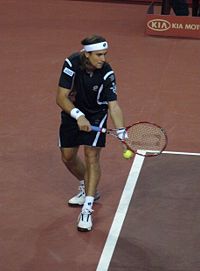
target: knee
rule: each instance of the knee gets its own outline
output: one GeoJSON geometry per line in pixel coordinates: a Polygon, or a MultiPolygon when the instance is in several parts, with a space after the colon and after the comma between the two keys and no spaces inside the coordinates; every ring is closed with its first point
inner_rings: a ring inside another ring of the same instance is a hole
{"type": "Polygon", "coordinates": [[[86,151],[85,153],[85,157],[86,161],[88,161],[90,163],[97,163],[99,160],[100,156],[100,152],[98,151],[86,151]]]}
{"type": "Polygon", "coordinates": [[[70,152],[61,152],[61,158],[62,162],[66,165],[70,165],[73,164],[76,159],[76,155],[70,152]]]}

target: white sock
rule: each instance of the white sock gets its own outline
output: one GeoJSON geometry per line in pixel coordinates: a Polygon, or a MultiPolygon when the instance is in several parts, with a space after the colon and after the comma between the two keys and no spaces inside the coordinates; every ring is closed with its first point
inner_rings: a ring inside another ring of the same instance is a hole
{"type": "Polygon", "coordinates": [[[93,204],[94,200],[94,197],[92,196],[86,196],[85,199],[84,206],[83,204],[83,209],[92,209],[93,204]]]}
{"type": "Polygon", "coordinates": [[[85,194],[85,184],[84,180],[80,180],[79,183],[79,190],[83,193],[85,194]]]}

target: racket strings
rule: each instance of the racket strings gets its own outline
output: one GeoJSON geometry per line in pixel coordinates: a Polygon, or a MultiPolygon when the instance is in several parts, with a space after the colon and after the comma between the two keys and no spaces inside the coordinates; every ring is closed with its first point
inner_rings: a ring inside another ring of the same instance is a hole
{"type": "Polygon", "coordinates": [[[136,152],[139,150],[151,151],[157,153],[158,153],[162,152],[166,145],[167,141],[167,139],[165,133],[163,129],[152,124],[146,123],[139,123],[134,125],[127,130],[128,135],[128,139],[126,141],[127,145],[134,151],[136,152]]]}

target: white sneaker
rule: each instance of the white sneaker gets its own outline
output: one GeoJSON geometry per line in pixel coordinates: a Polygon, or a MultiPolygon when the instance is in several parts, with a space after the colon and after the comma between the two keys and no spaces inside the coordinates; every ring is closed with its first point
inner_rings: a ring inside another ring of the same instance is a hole
{"type": "Polygon", "coordinates": [[[86,209],[82,210],[78,218],[78,222],[77,227],[78,231],[85,232],[90,231],[92,228],[92,214],[93,210],[92,209],[88,210],[90,209],[86,209]]]}
{"type": "MultiPolygon", "coordinates": [[[[79,186],[79,190],[80,192],[69,200],[68,203],[69,206],[73,207],[82,206],[84,204],[85,200],[85,191],[84,186],[79,186]]],[[[100,193],[98,192],[97,191],[94,197],[94,201],[97,201],[100,197],[100,193]]]]}
{"type": "Polygon", "coordinates": [[[73,206],[80,206],[84,204],[85,198],[85,186],[80,185],[78,189],[79,191],[79,193],[73,197],[68,201],[68,205],[73,206]]]}

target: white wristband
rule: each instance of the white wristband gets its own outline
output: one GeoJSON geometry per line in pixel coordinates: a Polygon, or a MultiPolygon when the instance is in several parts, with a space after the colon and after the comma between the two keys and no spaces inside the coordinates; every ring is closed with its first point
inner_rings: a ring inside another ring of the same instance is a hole
{"type": "Polygon", "coordinates": [[[70,113],[71,117],[77,120],[80,116],[85,116],[83,112],[82,112],[77,108],[73,108],[70,113]]]}
{"type": "Polygon", "coordinates": [[[124,140],[128,138],[128,135],[125,128],[118,128],[116,132],[117,132],[117,135],[120,140],[124,140]]]}

